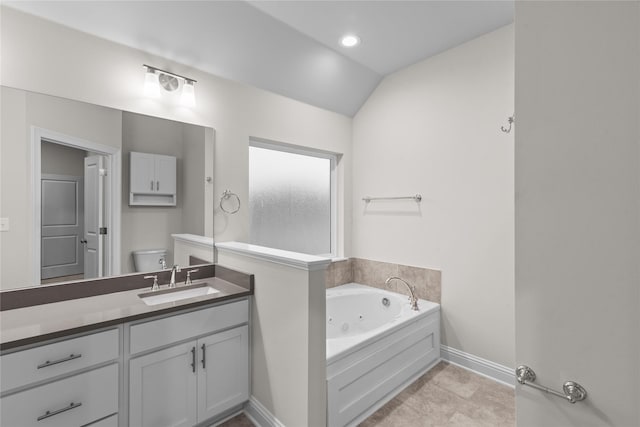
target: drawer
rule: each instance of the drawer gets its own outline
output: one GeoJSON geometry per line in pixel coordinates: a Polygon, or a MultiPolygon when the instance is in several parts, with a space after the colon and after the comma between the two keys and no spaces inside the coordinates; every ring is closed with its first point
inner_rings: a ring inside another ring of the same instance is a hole
{"type": "Polygon", "coordinates": [[[152,321],[131,326],[130,331],[130,353],[134,354],[194,337],[248,322],[248,303],[247,299],[235,302],[152,321]]]}
{"type": "Polygon", "coordinates": [[[93,423],[83,426],[84,427],[118,427],[118,415],[116,414],[109,417],[105,418],[93,423]]]}
{"type": "Polygon", "coordinates": [[[0,426],[13,426],[64,427],[85,425],[118,412],[118,364],[113,364],[104,367],[17,393],[0,399],[0,426]]]}
{"type": "Polygon", "coordinates": [[[2,377],[0,381],[0,390],[3,392],[38,381],[45,380],[114,359],[119,358],[119,329],[110,330],[37,347],[0,356],[0,363],[2,367],[2,377]]]}

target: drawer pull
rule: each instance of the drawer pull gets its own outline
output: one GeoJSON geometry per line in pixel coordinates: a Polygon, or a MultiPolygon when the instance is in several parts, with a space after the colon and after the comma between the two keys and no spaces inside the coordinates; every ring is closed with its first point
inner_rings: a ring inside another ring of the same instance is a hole
{"type": "Polygon", "coordinates": [[[54,365],[72,360],[82,357],[82,355],[80,354],[71,354],[70,356],[58,360],[52,361],[48,361],[48,360],[44,363],[37,366],[37,369],[39,369],[54,365]]]}
{"type": "Polygon", "coordinates": [[[76,408],[82,406],[82,403],[77,403],[71,402],[69,406],[53,411],[48,411],[43,415],[38,417],[36,421],[41,421],[45,419],[59,414],[76,408]]]}
{"type": "Polygon", "coordinates": [[[202,358],[201,362],[202,364],[202,368],[205,369],[206,355],[206,345],[204,344],[203,343],[201,347],[202,351],[202,358]]]}
{"type": "Polygon", "coordinates": [[[191,361],[192,372],[194,372],[195,374],[196,368],[196,348],[195,346],[191,349],[192,357],[192,363],[191,361]]]}

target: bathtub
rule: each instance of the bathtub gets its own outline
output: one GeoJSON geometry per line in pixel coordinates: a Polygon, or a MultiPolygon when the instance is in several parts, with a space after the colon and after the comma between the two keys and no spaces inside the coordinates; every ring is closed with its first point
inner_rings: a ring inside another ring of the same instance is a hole
{"type": "Polygon", "coordinates": [[[435,365],[440,357],[440,304],[419,299],[419,311],[410,310],[408,296],[354,283],[327,289],[326,315],[327,397],[327,423],[329,427],[354,426],[376,411],[408,385],[435,365]]]}

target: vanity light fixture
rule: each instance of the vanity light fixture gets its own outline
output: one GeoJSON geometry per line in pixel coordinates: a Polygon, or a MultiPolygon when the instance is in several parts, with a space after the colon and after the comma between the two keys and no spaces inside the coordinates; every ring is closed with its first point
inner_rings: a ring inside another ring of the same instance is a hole
{"type": "Polygon", "coordinates": [[[360,38],[358,36],[351,34],[347,34],[342,37],[340,41],[341,45],[348,48],[357,46],[360,42],[360,38]]]}
{"type": "Polygon", "coordinates": [[[181,101],[182,105],[189,107],[195,107],[195,93],[194,88],[193,81],[185,81],[183,85],[181,97],[181,101]]]}
{"type": "Polygon", "coordinates": [[[145,74],[144,89],[144,95],[151,98],[158,98],[160,95],[160,89],[158,75],[153,68],[148,68],[145,74]]]}
{"type": "Polygon", "coordinates": [[[145,64],[142,65],[146,68],[144,90],[145,95],[151,97],[156,98],[160,96],[160,87],[169,92],[175,92],[180,86],[180,82],[182,82],[181,104],[192,107],[195,106],[195,93],[194,84],[196,80],[170,72],[145,64]]]}

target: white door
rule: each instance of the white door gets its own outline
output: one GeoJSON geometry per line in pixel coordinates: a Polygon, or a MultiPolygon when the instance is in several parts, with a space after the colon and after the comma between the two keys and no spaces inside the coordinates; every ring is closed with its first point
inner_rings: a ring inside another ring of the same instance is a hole
{"type": "Polygon", "coordinates": [[[224,332],[215,334],[198,340],[199,359],[198,388],[198,423],[207,419],[248,400],[249,381],[248,374],[249,369],[248,352],[248,326],[244,326],[224,332]]]}
{"type": "Polygon", "coordinates": [[[41,279],[84,274],[83,237],[83,224],[84,220],[83,203],[84,194],[83,185],[83,177],[60,175],[43,174],[41,180],[41,279]]]}
{"type": "Polygon", "coordinates": [[[526,386],[516,386],[517,427],[561,426],[568,427],[640,426],[640,126],[640,53],[640,2],[557,2],[517,1],[515,23],[516,105],[515,109],[516,243],[516,363],[529,365],[537,375],[535,383],[562,392],[564,382],[572,380],[587,388],[586,400],[572,404],[563,399],[526,386]]]}
{"type": "Polygon", "coordinates": [[[130,376],[129,411],[129,425],[137,427],[190,427],[196,424],[196,388],[198,363],[195,340],[190,342],[159,351],[131,360],[129,367],[130,376]]]}
{"type": "Polygon", "coordinates": [[[84,238],[85,242],[84,255],[84,275],[85,279],[98,277],[102,277],[104,273],[103,269],[104,265],[103,253],[104,243],[104,236],[101,232],[101,227],[104,227],[104,170],[105,158],[102,156],[89,156],[84,159],[84,171],[85,175],[84,200],[85,204],[84,213],[84,221],[85,229],[84,238]]]}
{"type": "Polygon", "coordinates": [[[176,164],[177,162],[176,157],[160,155],[155,155],[155,174],[156,184],[155,191],[160,194],[176,194],[176,164]]]}

